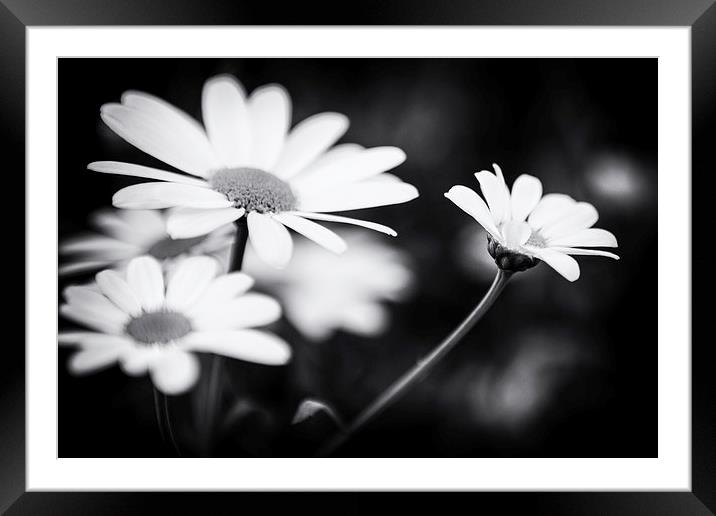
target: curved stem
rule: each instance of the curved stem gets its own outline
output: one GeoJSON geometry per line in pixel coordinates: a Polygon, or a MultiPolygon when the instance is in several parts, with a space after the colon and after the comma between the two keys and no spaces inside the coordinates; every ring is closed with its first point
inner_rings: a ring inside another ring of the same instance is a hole
{"type": "MultiPolygon", "coordinates": [[[[204,407],[205,405],[203,440],[203,454],[207,456],[211,454],[211,442],[215,436],[215,431],[217,415],[221,402],[221,389],[222,357],[214,354],[211,358],[211,364],[205,391],[206,396],[204,407]]],[[[247,219],[244,215],[236,223],[236,232],[229,264],[228,272],[240,271],[243,266],[243,261],[248,238],[248,230],[247,219]]]]}
{"type": "Polygon", "coordinates": [[[160,433],[163,441],[167,446],[171,445],[172,449],[177,456],[181,457],[181,453],[175,438],[171,422],[167,396],[159,392],[157,388],[153,387],[155,414],[160,433]]]}
{"type": "Polygon", "coordinates": [[[170,416],[169,405],[169,400],[166,395],[162,394],[163,402],[163,410],[164,418],[166,425],[168,437],[171,444],[177,456],[181,457],[182,455],[181,451],[176,441],[170,416]]]}
{"type": "Polygon", "coordinates": [[[488,291],[476,307],[458,327],[449,335],[430,353],[396,381],[365,409],[361,412],[345,431],[338,434],[324,445],[318,452],[317,457],[328,457],[362,428],[425,376],[437,363],[449,353],[490,308],[504,288],[512,273],[499,269],[488,291]]]}

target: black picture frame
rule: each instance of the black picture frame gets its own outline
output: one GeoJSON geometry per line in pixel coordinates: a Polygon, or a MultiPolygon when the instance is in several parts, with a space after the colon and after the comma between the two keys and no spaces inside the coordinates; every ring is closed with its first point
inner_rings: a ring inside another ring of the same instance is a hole
{"type": "MultiPolygon", "coordinates": [[[[691,492],[477,493],[450,494],[452,503],[482,511],[508,513],[519,509],[526,514],[577,515],[605,514],[692,515],[716,514],[716,384],[713,338],[698,337],[711,304],[695,302],[708,299],[714,283],[710,271],[712,254],[706,249],[708,226],[716,217],[706,209],[709,194],[709,180],[716,172],[716,155],[712,150],[716,137],[716,7],[713,0],[493,0],[457,0],[439,3],[429,0],[367,0],[348,6],[342,2],[299,2],[280,4],[239,0],[0,0],[0,126],[6,179],[13,175],[18,181],[25,164],[25,34],[27,27],[49,25],[399,25],[581,25],[690,26],[692,67],[692,249],[682,250],[692,255],[692,270],[698,279],[692,285],[692,488],[691,492]]],[[[366,508],[383,506],[387,497],[407,511],[415,506],[425,510],[446,508],[445,495],[353,493],[322,493],[320,506],[308,493],[289,493],[279,499],[271,493],[118,493],[25,492],[25,353],[21,339],[5,337],[0,372],[0,510],[13,514],[141,514],[154,512],[188,514],[234,514],[248,503],[260,504],[263,511],[277,508],[279,503],[314,510],[327,506],[332,513],[361,512],[366,508]]],[[[15,243],[25,239],[18,223],[16,229],[5,229],[15,243]]],[[[17,219],[15,208],[9,205],[3,208],[9,221],[17,219]]],[[[19,302],[6,308],[20,310],[19,302]]],[[[24,254],[22,267],[29,276],[24,254]]]]}

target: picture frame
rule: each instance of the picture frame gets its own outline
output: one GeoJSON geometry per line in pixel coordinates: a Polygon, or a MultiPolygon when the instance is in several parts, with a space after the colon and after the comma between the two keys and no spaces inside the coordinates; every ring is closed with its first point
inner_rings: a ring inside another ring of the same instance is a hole
{"type": "MultiPolygon", "coordinates": [[[[710,151],[715,135],[716,91],[716,9],[711,1],[661,2],[658,9],[636,1],[604,2],[596,13],[589,2],[543,1],[536,10],[533,2],[453,2],[438,15],[429,1],[374,3],[341,14],[329,6],[294,6],[276,15],[270,7],[244,2],[213,2],[211,11],[204,2],[190,1],[152,6],[139,2],[72,1],[4,0],[0,7],[0,31],[3,41],[0,55],[3,131],[9,170],[25,170],[25,30],[32,26],[121,25],[317,25],[371,25],[582,25],[691,26],[692,136],[692,233],[697,236],[713,216],[705,213],[705,203],[696,203],[700,196],[707,196],[709,172],[716,169],[716,160],[710,151]]],[[[528,508],[539,514],[716,514],[716,412],[713,401],[716,387],[711,371],[714,355],[710,341],[697,335],[707,308],[695,301],[705,297],[711,282],[707,273],[692,286],[692,395],[691,492],[477,493],[461,494],[449,503],[459,503],[464,497],[469,504],[509,511],[528,508]]],[[[251,499],[265,507],[273,504],[269,494],[224,493],[204,494],[25,492],[26,441],[25,432],[25,349],[17,340],[7,341],[3,370],[3,386],[0,401],[3,423],[0,427],[0,507],[11,514],[104,513],[146,513],[177,507],[180,513],[207,512],[207,507],[216,507],[215,514],[251,499]]],[[[387,495],[330,494],[322,501],[328,505],[377,506],[387,495]]],[[[402,503],[438,508],[444,506],[446,494],[427,499],[418,493],[402,503]]],[[[691,254],[693,271],[708,271],[708,252],[691,254]]],[[[283,502],[309,504],[304,494],[288,494],[283,502]]],[[[24,264],[26,276],[33,272],[24,264]]],[[[23,239],[18,226],[16,239],[23,239]]]]}

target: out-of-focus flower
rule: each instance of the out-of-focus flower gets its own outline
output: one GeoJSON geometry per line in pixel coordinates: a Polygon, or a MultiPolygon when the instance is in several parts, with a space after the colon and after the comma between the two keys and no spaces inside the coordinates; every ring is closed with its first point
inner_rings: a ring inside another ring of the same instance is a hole
{"type": "Polygon", "coordinates": [[[474,382],[468,391],[473,416],[485,424],[508,429],[515,432],[527,429],[532,420],[539,416],[551,403],[557,390],[574,374],[575,367],[580,363],[588,363],[591,359],[588,354],[581,350],[577,343],[558,333],[532,332],[519,338],[517,347],[505,363],[488,365],[473,374],[474,382]]]}
{"type": "Polygon", "coordinates": [[[617,255],[605,251],[583,248],[588,246],[605,247],[617,247],[617,240],[611,232],[591,227],[598,221],[598,212],[591,204],[577,201],[565,194],[548,194],[543,196],[542,185],[538,178],[524,174],[515,179],[511,193],[506,184],[500,167],[493,163],[495,173],[484,170],[475,174],[487,203],[474,191],[462,185],[453,186],[445,196],[470,215],[489,233],[488,248],[499,267],[506,270],[518,271],[528,269],[542,260],[571,282],[577,280],[580,274],[579,264],[569,255],[597,255],[618,259],[617,255]]]}
{"type": "Polygon", "coordinates": [[[324,340],[339,329],[366,336],[374,336],[385,330],[389,321],[389,312],[383,302],[403,300],[414,278],[404,254],[369,235],[355,231],[349,231],[340,234],[349,244],[349,250],[340,257],[327,253],[304,241],[297,242],[293,258],[286,269],[280,270],[267,266],[252,252],[247,253],[243,268],[257,280],[257,286],[270,292],[280,299],[286,316],[304,335],[315,340],[324,340]]]}
{"type": "Polygon", "coordinates": [[[104,104],[100,116],[110,128],[129,143],[189,175],[180,174],[133,164],[108,161],[90,163],[88,168],[95,171],[152,179],[160,181],[133,185],[118,191],[112,199],[116,207],[134,209],[179,208],[169,216],[168,231],[175,238],[195,238],[246,215],[251,243],[261,259],[280,269],[290,261],[293,245],[288,227],[336,253],[344,252],[346,244],[338,235],[313,220],[349,223],[395,236],[393,229],[378,224],[334,215],[329,213],[403,203],[418,197],[416,188],[385,172],[401,164],[405,158],[404,152],[396,147],[363,148],[352,144],[339,145],[327,150],[347,131],[348,119],[340,113],[322,113],[309,117],[289,131],[291,120],[291,100],[285,89],[277,84],[259,87],[248,98],[242,85],[233,77],[223,75],[210,79],[204,86],[202,101],[203,126],[182,111],[162,100],[142,92],[127,91],[119,103],[104,104]]]}
{"type": "Polygon", "coordinates": [[[636,158],[628,155],[615,153],[603,153],[595,156],[590,160],[585,173],[586,185],[594,194],[603,198],[618,207],[625,206],[632,208],[636,205],[641,205],[653,197],[650,184],[645,179],[644,165],[636,158]]]}
{"type": "Polygon", "coordinates": [[[131,259],[144,255],[154,256],[170,268],[173,262],[189,255],[210,255],[218,258],[224,255],[222,251],[230,249],[234,229],[231,224],[224,225],[206,235],[188,239],[172,239],[167,232],[166,223],[168,213],[156,210],[102,210],[92,215],[91,222],[99,233],[83,235],[66,240],[60,245],[59,252],[67,257],[68,262],[59,267],[59,274],[69,274],[107,268],[123,269],[131,259]]]}
{"type": "Polygon", "coordinates": [[[516,336],[515,346],[506,359],[486,364],[470,373],[471,385],[466,390],[473,417],[483,424],[517,433],[527,431],[554,402],[559,389],[591,365],[597,358],[589,349],[584,347],[585,340],[561,331],[543,330],[532,328],[526,332],[516,336]]]}
{"type": "Polygon", "coordinates": [[[267,325],[277,320],[281,313],[280,305],[272,298],[263,294],[247,293],[253,282],[249,276],[238,272],[216,276],[218,265],[214,259],[207,257],[189,257],[178,263],[166,282],[160,264],[155,258],[145,256],[130,260],[124,275],[109,269],[96,274],[96,288],[85,286],[68,287],[64,293],[66,303],[59,308],[61,315],[93,330],[60,333],[58,341],[62,344],[76,345],[80,350],[70,358],[69,368],[74,374],[88,373],[118,363],[127,374],[138,375],[149,373],[155,386],[165,394],[178,394],[192,387],[199,376],[199,364],[192,352],[205,352],[268,365],[282,365],[290,359],[291,349],[283,340],[271,333],[250,328],[267,325]]]}

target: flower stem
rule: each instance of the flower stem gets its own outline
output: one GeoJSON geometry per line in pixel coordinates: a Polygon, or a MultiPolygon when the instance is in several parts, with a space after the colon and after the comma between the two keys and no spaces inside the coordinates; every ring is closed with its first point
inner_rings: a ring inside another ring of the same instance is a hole
{"type": "Polygon", "coordinates": [[[361,429],[424,377],[443,358],[447,355],[482,317],[489,309],[504,288],[513,273],[499,269],[488,291],[471,313],[437,346],[424,358],[397,380],[389,387],[365,409],[358,416],[344,431],[339,433],[320,448],[317,454],[318,457],[328,457],[333,453],[361,429]]]}
{"type": "MultiPolygon", "coordinates": [[[[215,436],[216,421],[221,402],[221,395],[222,357],[218,355],[212,355],[211,362],[205,392],[206,396],[205,403],[205,414],[203,444],[203,455],[211,456],[212,448],[211,443],[215,436]]],[[[236,233],[229,263],[228,272],[240,271],[243,266],[243,261],[248,238],[248,230],[247,219],[244,215],[236,223],[236,233]]]]}
{"type": "Polygon", "coordinates": [[[248,229],[247,217],[245,216],[239,219],[236,223],[236,227],[237,229],[229,265],[228,272],[242,271],[243,265],[243,261],[249,234],[248,229]]]}
{"type": "Polygon", "coordinates": [[[153,388],[155,413],[161,436],[165,444],[168,442],[176,455],[181,457],[181,453],[175,438],[171,423],[169,410],[167,396],[160,392],[154,386],[153,388]]]}

